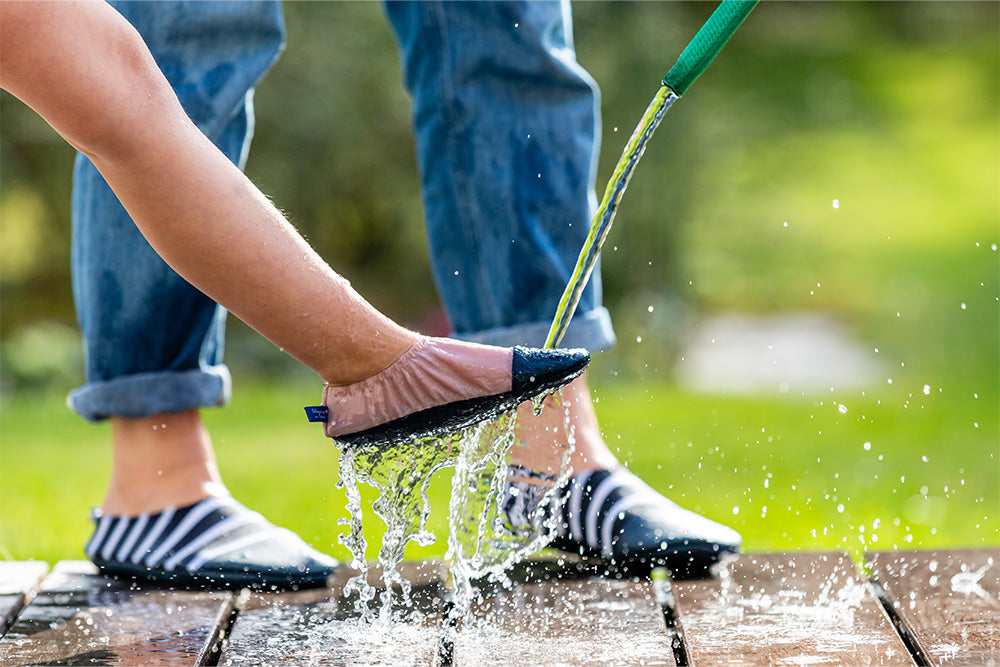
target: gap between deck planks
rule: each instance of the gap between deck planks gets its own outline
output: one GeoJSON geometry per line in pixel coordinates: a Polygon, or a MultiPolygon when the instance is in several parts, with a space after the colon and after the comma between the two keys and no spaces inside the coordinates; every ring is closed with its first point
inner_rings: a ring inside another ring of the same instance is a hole
{"type": "Polygon", "coordinates": [[[207,661],[223,623],[232,609],[233,594],[226,592],[193,592],[143,589],[100,576],[92,564],[79,561],[65,561],[58,564],[42,582],[37,594],[21,611],[0,642],[0,665],[47,664],[145,664],[169,662],[176,664],[202,664],[207,661]]]}
{"type": "Polygon", "coordinates": [[[29,561],[25,562],[6,562],[0,570],[0,637],[6,633],[25,604],[30,601],[37,591],[38,587],[49,568],[48,563],[40,561],[29,561]]]}
{"type": "Polygon", "coordinates": [[[875,595],[880,591],[905,635],[912,632],[920,659],[935,664],[1000,664],[1000,549],[872,555],[868,560],[879,585],[871,586],[844,554],[747,554],[725,568],[722,578],[667,584],[658,591],[649,580],[620,580],[594,576],[595,565],[538,561],[512,574],[512,588],[485,587],[468,626],[451,633],[444,621],[446,570],[441,562],[404,564],[404,576],[414,584],[415,614],[411,623],[397,625],[390,631],[379,626],[359,627],[353,599],[342,595],[349,572],[341,571],[330,588],[279,595],[255,595],[241,601],[226,593],[197,593],[139,589],[98,577],[88,563],[59,563],[31,600],[45,565],[0,563],[0,603],[16,596],[29,600],[0,643],[0,664],[200,664],[485,664],[673,664],[675,655],[688,664],[904,664],[912,658],[875,595]],[[684,642],[672,647],[669,624],[682,632],[684,642]],[[666,624],[655,594],[668,603],[666,624]],[[233,602],[241,604],[228,628],[233,602]]]}
{"type": "Polygon", "coordinates": [[[964,550],[960,551],[930,551],[903,553],[871,553],[866,556],[866,562],[876,583],[876,591],[882,595],[903,637],[910,642],[918,659],[927,664],[954,665],[1000,665],[1000,550],[964,550]]]}

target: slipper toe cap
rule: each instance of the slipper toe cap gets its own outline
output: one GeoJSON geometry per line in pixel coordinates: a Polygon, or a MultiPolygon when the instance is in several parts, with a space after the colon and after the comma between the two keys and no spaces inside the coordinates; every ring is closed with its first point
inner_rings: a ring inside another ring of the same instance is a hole
{"type": "Polygon", "coordinates": [[[546,390],[562,386],[582,373],[590,361],[589,353],[583,349],[543,349],[515,347],[512,360],[512,390],[517,394],[531,396],[546,390]]]}

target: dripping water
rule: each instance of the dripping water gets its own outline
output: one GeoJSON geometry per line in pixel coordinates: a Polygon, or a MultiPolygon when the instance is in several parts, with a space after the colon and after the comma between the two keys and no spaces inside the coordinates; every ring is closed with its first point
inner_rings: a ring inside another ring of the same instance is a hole
{"type": "Polygon", "coordinates": [[[562,409],[570,445],[558,452],[560,459],[552,464],[557,474],[529,478],[527,490],[511,485],[511,479],[525,480],[518,467],[511,465],[510,452],[515,442],[515,412],[509,412],[494,421],[442,436],[417,438],[389,446],[353,446],[341,448],[339,488],[344,488],[350,518],[340,520],[348,528],[338,539],[352,553],[351,567],[360,572],[346,584],[345,595],[357,592],[356,611],[361,623],[392,624],[394,585],[403,599],[395,607],[409,608],[410,584],[399,574],[398,567],[410,542],[426,547],[436,540],[426,525],[431,512],[429,489],[433,477],[446,467],[452,469],[448,548],[447,555],[455,593],[450,616],[463,619],[474,598],[474,581],[487,577],[502,582],[504,569],[544,547],[554,535],[558,524],[558,510],[564,500],[558,491],[570,474],[568,463],[573,441],[568,412],[558,392],[552,409],[562,409]],[[372,486],[377,496],[370,509],[386,525],[377,559],[382,572],[381,593],[368,583],[367,541],[363,530],[365,515],[360,484],[372,486]],[[512,523],[504,506],[513,495],[528,493],[531,501],[517,526],[512,523]],[[377,615],[372,603],[379,595],[377,615]]]}

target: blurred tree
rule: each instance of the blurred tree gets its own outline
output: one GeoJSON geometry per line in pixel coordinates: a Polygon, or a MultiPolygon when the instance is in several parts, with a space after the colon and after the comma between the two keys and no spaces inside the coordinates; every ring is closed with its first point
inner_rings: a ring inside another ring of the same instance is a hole
{"type": "MultiPolygon", "coordinates": [[[[757,9],[716,62],[668,116],[634,178],[604,255],[605,299],[621,323],[649,304],[689,303],[695,294],[686,283],[688,260],[682,231],[692,226],[697,204],[715,196],[710,169],[750,146],[799,130],[888,127],[895,121],[885,92],[893,90],[893,67],[956,55],[974,55],[982,76],[960,103],[996,107],[997,4],[968,2],[856,3],[764,3],[757,9]],[[894,54],[911,54],[915,60],[893,58],[894,54]]],[[[256,92],[257,130],[247,171],[331,263],[378,306],[400,320],[413,322],[436,303],[426,250],[407,99],[394,44],[378,4],[365,2],[287,2],[288,41],[287,51],[256,92]]],[[[29,110],[5,93],[0,101],[0,341],[11,341],[18,330],[46,320],[69,326],[74,322],[69,275],[69,206],[72,151],[29,110]]],[[[603,147],[598,180],[599,193],[629,134],[666,71],[715,5],[701,2],[587,2],[574,5],[577,55],[602,86],[603,147]]],[[[758,179],[751,164],[739,178],[758,179]]]]}

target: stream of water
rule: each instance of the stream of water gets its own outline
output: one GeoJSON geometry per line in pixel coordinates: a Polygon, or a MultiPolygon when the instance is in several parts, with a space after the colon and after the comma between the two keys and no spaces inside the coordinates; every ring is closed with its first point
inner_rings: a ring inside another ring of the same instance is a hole
{"type": "MultiPolygon", "coordinates": [[[[362,527],[364,515],[359,484],[363,482],[375,488],[378,495],[371,509],[387,525],[378,557],[383,573],[383,589],[378,620],[390,624],[394,584],[406,601],[411,587],[396,570],[410,541],[426,546],[436,539],[426,526],[431,509],[427,494],[432,477],[442,469],[454,467],[449,514],[448,558],[453,581],[452,619],[464,618],[475,596],[474,581],[486,577],[502,582],[506,568],[546,545],[558,527],[558,510],[564,500],[558,492],[570,474],[567,463],[574,444],[568,411],[559,398],[557,402],[566,414],[566,431],[571,442],[550,474],[538,474],[510,463],[509,454],[515,442],[515,413],[510,412],[498,420],[442,437],[414,439],[386,447],[348,447],[341,450],[339,486],[345,489],[351,518],[345,521],[349,531],[340,540],[352,552],[352,566],[362,573],[350,581],[345,592],[358,591],[357,606],[363,623],[375,620],[372,604],[377,591],[367,583],[366,539],[362,527]]],[[[546,348],[556,347],[568,326],[614,220],[619,203],[655,129],[678,96],[665,85],[658,90],[627,143],[605,191],[574,270],[562,296],[545,343],[546,348]]],[[[534,403],[540,411],[541,398],[534,403]]]]}
{"type": "Polygon", "coordinates": [[[651,101],[626,145],[606,188],[601,203],[594,216],[587,237],[579,255],[576,265],[560,300],[544,346],[549,349],[558,346],[574,314],[584,289],[592,273],[604,243],[609,233],[620,202],[637,165],[643,154],[648,143],[666,112],[679,97],[668,86],[661,86],[651,101]]]}
{"type": "MultiPolygon", "coordinates": [[[[501,581],[506,568],[548,544],[557,528],[556,511],[563,503],[558,490],[569,474],[568,459],[572,449],[572,432],[567,425],[571,446],[558,452],[557,475],[524,476],[523,469],[510,463],[509,455],[515,440],[515,413],[509,412],[494,421],[444,436],[414,439],[390,446],[348,447],[341,449],[339,487],[345,490],[350,518],[341,520],[348,528],[339,538],[352,554],[351,566],[360,572],[346,584],[345,595],[357,591],[356,609],[363,623],[391,624],[395,589],[406,608],[411,586],[397,571],[409,542],[424,546],[434,543],[435,535],[426,528],[430,512],[429,489],[433,476],[445,469],[452,469],[447,560],[450,565],[454,595],[451,617],[463,618],[474,598],[474,580],[484,578],[501,581]],[[372,486],[378,494],[370,509],[386,526],[377,558],[382,571],[382,583],[377,615],[373,603],[378,591],[368,583],[367,541],[363,531],[364,512],[360,484],[372,486]]],[[[565,409],[557,393],[554,409],[565,409]]]]}

